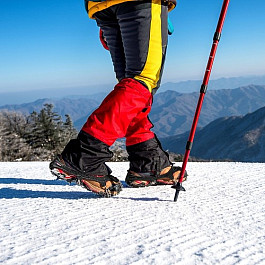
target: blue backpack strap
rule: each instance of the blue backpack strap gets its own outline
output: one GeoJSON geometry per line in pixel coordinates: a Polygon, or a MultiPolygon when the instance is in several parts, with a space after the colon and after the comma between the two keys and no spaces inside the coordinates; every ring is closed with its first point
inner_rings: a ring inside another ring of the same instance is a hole
{"type": "Polygon", "coordinates": [[[168,16],[168,34],[171,35],[172,35],[174,31],[174,27],[170,19],[169,18],[168,16]]]}

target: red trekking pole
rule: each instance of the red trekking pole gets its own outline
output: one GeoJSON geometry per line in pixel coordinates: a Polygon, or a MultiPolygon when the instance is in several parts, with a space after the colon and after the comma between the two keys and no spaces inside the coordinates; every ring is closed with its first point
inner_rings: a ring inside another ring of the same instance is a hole
{"type": "Polygon", "coordinates": [[[213,38],[213,42],[205,73],[202,85],[201,84],[200,94],[191,129],[187,143],[182,165],[182,168],[179,180],[176,184],[172,186],[172,188],[176,189],[174,200],[176,203],[180,191],[185,191],[184,187],[182,185],[183,180],[185,171],[189,156],[191,150],[196,129],[201,109],[205,94],[206,94],[208,83],[210,76],[215,56],[218,44],[220,39],[223,26],[228,7],[229,3],[230,0],[224,0],[223,3],[217,26],[216,31],[213,38]]]}

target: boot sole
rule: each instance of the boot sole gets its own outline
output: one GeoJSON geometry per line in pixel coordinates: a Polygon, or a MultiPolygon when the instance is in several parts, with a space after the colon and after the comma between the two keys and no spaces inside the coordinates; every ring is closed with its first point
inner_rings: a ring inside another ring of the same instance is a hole
{"type": "Polygon", "coordinates": [[[94,185],[88,180],[83,179],[82,177],[69,174],[63,171],[64,170],[56,167],[55,166],[55,165],[60,166],[59,162],[55,163],[53,161],[50,165],[50,169],[51,173],[59,179],[64,180],[70,183],[74,181],[80,186],[92,192],[101,196],[102,197],[108,198],[119,194],[122,189],[122,185],[120,182],[112,184],[112,186],[107,189],[102,188],[98,188],[100,187],[94,185]]]}

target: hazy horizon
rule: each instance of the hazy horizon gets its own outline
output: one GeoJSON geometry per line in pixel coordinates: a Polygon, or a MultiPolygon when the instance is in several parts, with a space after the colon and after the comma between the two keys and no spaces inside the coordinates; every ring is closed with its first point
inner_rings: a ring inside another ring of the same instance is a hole
{"type": "MultiPolygon", "coordinates": [[[[89,96],[90,95],[106,91],[113,89],[113,87],[117,82],[117,80],[114,80],[114,81],[106,83],[102,83],[92,84],[88,83],[83,85],[75,85],[77,86],[71,85],[66,85],[64,86],[60,85],[56,87],[56,86],[47,87],[31,88],[8,90],[0,90],[0,95],[3,94],[15,93],[20,92],[30,92],[37,91],[35,92],[45,91],[49,90],[62,91],[66,89],[87,89],[94,88],[94,90],[88,91],[87,90],[89,96]]],[[[229,80],[230,79],[242,79],[261,78],[265,77],[265,73],[260,75],[227,76],[223,76],[215,78],[211,78],[209,82],[209,83],[220,80],[225,79],[229,80]]],[[[162,86],[168,83],[178,84],[181,83],[197,81],[202,81],[203,79],[203,74],[200,79],[200,77],[196,78],[191,78],[180,80],[174,81],[168,80],[164,80],[161,82],[161,86],[162,86]]]]}
{"type": "MultiPolygon", "coordinates": [[[[115,83],[111,83],[109,84],[105,84],[89,85],[77,87],[52,88],[18,91],[12,91],[0,92],[0,106],[8,105],[29,103],[41,99],[48,98],[53,99],[57,99],[67,97],[73,97],[92,96],[97,94],[102,93],[106,94],[112,90],[115,83]]],[[[225,89],[233,89],[242,86],[247,86],[252,84],[257,85],[265,85],[265,75],[258,76],[254,76],[228,77],[223,77],[216,79],[211,79],[209,82],[208,90],[225,89]]],[[[177,82],[163,82],[157,93],[163,92],[167,90],[174,90],[181,93],[199,92],[200,86],[202,81],[199,79],[190,79],[177,82]]]]}

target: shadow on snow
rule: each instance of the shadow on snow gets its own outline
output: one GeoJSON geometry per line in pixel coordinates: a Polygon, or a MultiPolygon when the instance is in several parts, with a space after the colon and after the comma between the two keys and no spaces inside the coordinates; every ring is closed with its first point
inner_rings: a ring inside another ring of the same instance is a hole
{"type": "Polygon", "coordinates": [[[68,191],[70,192],[64,191],[39,191],[25,190],[21,190],[9,188],[2,188],[0,191],[0,199],[12,199],[17,198],[21,199],[30,198],[43,198],[64,199],[72,199],[70,200],[79,199],[96,199],[100,197],[91,192],[78,192],[68,191]]]}
{"type": "MultiPolygon", "coordinates": [[[[102,197],[96,194],[89,191],[82,192],[76,191],[37,191],[22,189],[6,188],[2,188],[0,191],[0,199],[12,199],[16,198],[20,199],[33,198],[42,198],[65,199],[74,200],[81,199],[97,199],[102,197]]],[[[19,184],[42,185],[56,185],[69,186],[68,182],[64,181],[37,179],[10,178],[0,178],[0,184],[19,184]]],[[[111,198],[120,199],[130,200],[137,201],[169,201],[167,200],[162,200],[156,197],[152,198],[148,198],[144,197],[140,198],[126,197],[121,196],[115,197],[115,196],[111,198]]],[[[124,189],[130,188],[125,181],[121,181],[124,189]]],[[[70,185],[76,185],[74,182],[70,185]]]]}
{"type": "Polygon", "coordinates": [[[15,178],[0,178],[0,184],[29,184],[46,185],[59,185],[68,186],[69,184],[65,181],[58,181],[54,179],[54,180],[35,179],[31,179],[15,178]]]}

